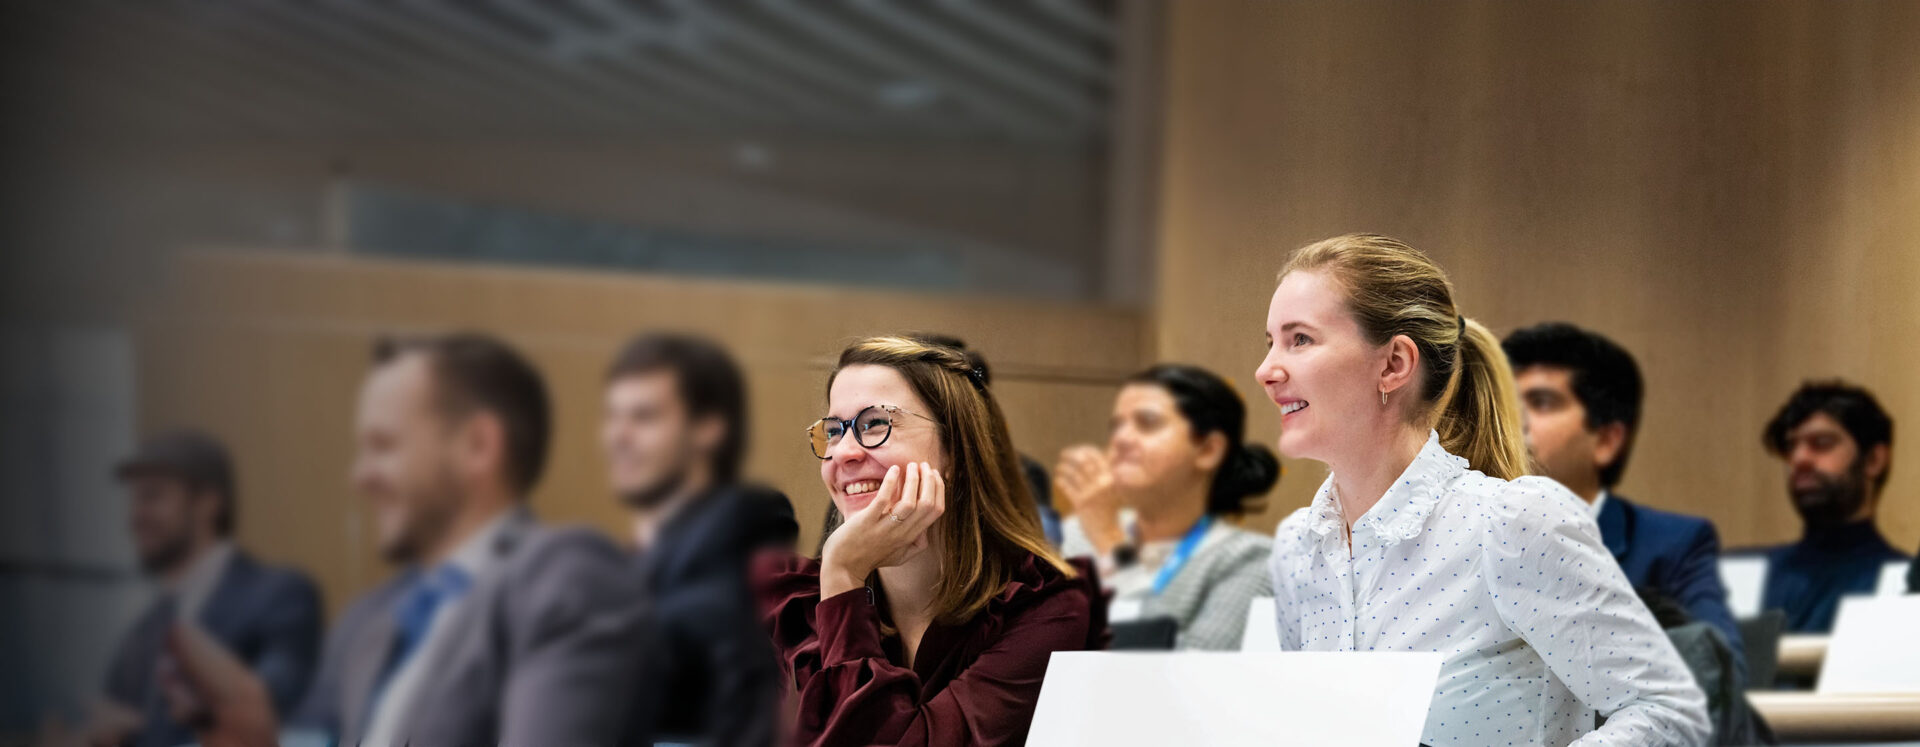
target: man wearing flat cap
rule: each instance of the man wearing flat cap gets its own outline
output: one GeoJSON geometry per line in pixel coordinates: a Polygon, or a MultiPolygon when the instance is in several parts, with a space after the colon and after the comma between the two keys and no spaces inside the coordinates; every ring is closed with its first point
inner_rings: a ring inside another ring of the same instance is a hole
{"type": "Polygon", "coordinates": [[[140,567],[156,588],[157,597],[124,635],[109,666],[102,701],[96,705],[87,733],[91,744],[152,746],[188,744],[196,740],[190,726],[174,722],[161,687],[167,631],[182,621],[195,624],[257,674],[280,710],[291,708],[302,694],[315,668],[323,623],[320,596],[314,583],[302,572],[262,564],[234,545],[236,491],[232,465],[224,446],[209,435],[192,429],[161,433],[144,442],[137,453],[116,465],[115,475],[128,492],[130,529],[140,567]]]}

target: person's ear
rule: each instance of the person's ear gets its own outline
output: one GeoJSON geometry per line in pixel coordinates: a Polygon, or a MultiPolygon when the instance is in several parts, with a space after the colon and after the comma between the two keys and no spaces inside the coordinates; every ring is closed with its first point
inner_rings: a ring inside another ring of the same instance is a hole
{"type": "Polygon", "coordinates": [[[694,419],[690,430],[694,447],[701,454],[712,455],[720,449],[727,435],[727,424],[718,414],[710,414],[694,419]]]}
{"type": "Polygon", "coordinates": [[[465,418],[455,436],[454,457],[461,472],[472,479],[485,479],[494,474],[503,473],[507,467],[507,449],[505,427],[500,418],[491,412],[479,411],[465,418]]]}
{"type": "Polygon", "coordinates": [[[223,502],[219,494],[214,489],[194,486],[189,488],[189,509],[192,513],[193,525],[196,532],[201,527],[208,527],[213,536],[218,536],[218,516],[223,502]]]}
{"type": "Polygon", "coordinates": [[[1199,472],[1212,472],[1220,468],[1225,462],[1230,446],[1224,433],[1216,431],[1208,434],[1199,441],[1194,464],[1199,472]]]}
{"type": "Polygon", "coordinates": [[[1420,355],[1418,347],[1407,335],[1402,334],[1393,336],[1385,346],[1384,355],[1379,374],[1379,390],[1390,395],[1403,390],[1412,391],[1409,387],[1415,384],[1415,378],[1419,369],[1420,355]]]}
{"type": "Polygon", "coordinates": [[[1877,484],[1881,475],[1885,474],[1890,462],[1890,446],[1886,444],[1877,444],[1868,453],[1868,457],[1865,466],[1865,476],[1870,487],[1877,484]]]}
{"type": "Polygon", "coordinates": [[[1624,423],[1616,422],[1603,425],[1594,432],[1593,460],[1597,468],[1603,470],[1612,465],[1623,456],[1629,441],[1630,432],[1624,423]]]}

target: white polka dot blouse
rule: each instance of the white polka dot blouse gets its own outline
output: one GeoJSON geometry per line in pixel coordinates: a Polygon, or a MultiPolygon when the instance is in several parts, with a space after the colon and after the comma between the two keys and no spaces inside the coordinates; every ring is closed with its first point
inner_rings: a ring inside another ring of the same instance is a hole
{"type": "Polygon", "coordinates": [[[1684,663],[1602,544],[1596,522],[1577,497],[1552,480],[1533,476],[1507,482],[1469,469],[1466,460],[1448,453],[1431,433],[1425,447],[1378,503],[1353,524],[1350,550],[1330,476],[1310,506],[1293,513],[1277,530],[1271,563],[1282,648],[1315,651],[1430,651],[1446,655],[1421,742],[1430,745],[1703,745],[1711,738],[1705,699],[1684,663]],[[1594,730],[1595,712],[1607,715],[1603,727],[1594,730]]]}

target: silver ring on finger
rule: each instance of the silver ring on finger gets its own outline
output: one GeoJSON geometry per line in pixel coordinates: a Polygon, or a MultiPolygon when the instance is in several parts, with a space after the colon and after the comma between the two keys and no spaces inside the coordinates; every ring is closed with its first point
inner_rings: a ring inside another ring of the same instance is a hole
{"type": "Polygon", "coordinates": [[[905,522],[905,517],[898,513],[894,513],[889,516],[896,522],[905,522]]]}

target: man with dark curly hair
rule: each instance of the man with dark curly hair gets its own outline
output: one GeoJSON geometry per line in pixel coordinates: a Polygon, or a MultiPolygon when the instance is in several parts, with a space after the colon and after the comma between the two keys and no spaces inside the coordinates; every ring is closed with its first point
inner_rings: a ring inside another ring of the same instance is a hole
{"type": "Polygon", "coordinates": [[[1891,469],[1892,420],[1867,390],[1839,381],[1803,383],[1765,428],[1761,440],[1770,453],[1784,460],[1790,497],[1805,526],[1801,540],[1769,550],[1762,608],[1785,610],[1789,632],[1822,633],[1830,631],[1842,596],[1873,593],[1885,565],[1908,557],[1888,543],[1875,526],[1875,511],[1891,469]]]}

